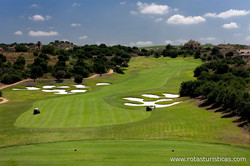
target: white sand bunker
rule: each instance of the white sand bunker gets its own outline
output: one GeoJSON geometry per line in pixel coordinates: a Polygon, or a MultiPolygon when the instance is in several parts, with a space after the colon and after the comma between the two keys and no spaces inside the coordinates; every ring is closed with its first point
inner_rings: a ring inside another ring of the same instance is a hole
{"type": "Polygon", "coordinates": [[[48,86],[43,86],[43,89],[50,89],[55,87],[57,86],[51,85],[46,85],[48,86]]]}
{"type": "Polygon", "coordinates": [[[163,95],[167,98],[178,98],[179,96],[180,95],[174,94],[169,94],[163,93],[163,95]]]}
{"type": "Polygon", "coordinates": [[[97,83],[96,85],[98,86],[103,85],[112,85],[109,83],[97,83]]]}
{"type": "Polygon", "coordinates": [[[68,86],[59,86],[56,88],[60,88],[64,89],[71,88],[68,86]]]}
{"type": "Polygon", "coordinates": [[[161,98],[159,96],[151,94],[142,94],[142,96],[150,98],[161,98]]]}
{"type": "Polygon", "coordinates": [[[29,90],[40,90],[40,88],[34,87],[26,87],[28,91],[29,90]]]}
{"type": "Polygon", "coordinates": [[[73,85],[77,88],[87,88],[87,86],[85,85],[73,85]]]}
{"type": "MultiPolygon", "coordinates": [[[[143,101],[145,100],[141,98],[137,98],[131,97],[123,98],[123,99],[131,101],[139,102],[142,104],[128,103],[124,103],[124,105],[129,106],[153,106],[157,108],[160,108],[172,106],[178,104],[182,102],[183,101],[175,102],[174,102],[170,104],[155,104],[159,102],[169,101],[173,101],[173,99],[170,99],[171,98],[175,98],[179,97],[179,95],[167,94],[162,94],[167,98],[169,98],[169,99],[159,99],[155,101],[143,101]]],[[[160,98],[159,96],[155,95],[148,94],[144,94],[141,96],[152,98],[160,98]]]]}
{"type": "Polygon", "coordinates": [[[25,89],[13,88],[12,90],[27,90],[25,89]]]}
{"type": "Polygon", "coordinates": [[[71,90],[71,93],[83,93],[87,91],[88,90],[71,90]]]}

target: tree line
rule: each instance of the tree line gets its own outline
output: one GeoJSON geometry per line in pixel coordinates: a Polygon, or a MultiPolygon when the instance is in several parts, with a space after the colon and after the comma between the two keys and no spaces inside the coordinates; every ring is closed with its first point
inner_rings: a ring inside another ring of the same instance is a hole
{"type": "Polygon", "coordinates": [[[43,75],[48,73],[54,77],[59,81],[64,78],[74,78],[75,82],[80,83],[82,82],[83,78],[89,77],[90,74],[99,74],[101,75],[107,72],[111,69],[118,73],[123,74],[126,67],[128,67],[128,63],[130,60],[131,56],[136,56],[140,50],[136,47],[130,47],[118,45],[112,46],[106,46],[105,44],[95,45],[74,46],[73,49],[65,50],[56,48],[49,44],[50,45],[44,45],[40,51],[33,52],[34,60],[33,64],[27,64],[24,56],[20,55],[14,63],[8,62],[7,63],[6,56],[0,53],[0,79],[2,83],[9,84],[22,80],[22,79],[31,78],[35,80],[40,77],[43,77],[43,75]],[[57,62],[53,65],[49,65],[50,57],[49,55],[55,56],[57,58],[57,62]]]}
{"type": "Polygon", "coordinates": [[[242,121],[247,121],[249,126],[250,120],[250,97],[249,93],[247,89],[250,82],[249,73],[250,75],[250,68],[247,69],[244,61],[239,58],[227,59],[216,61],[212,61],[205,63],[198,67],[194,71],[194,76],[198,79],[194,81],[187,81],[182,83],[180,89],[180,97],[189,96],[193,98],[200,96],[206,97],[208,104],[214,104],[220,106],[229,111],[234,115],[240,116],[242,121]]]}

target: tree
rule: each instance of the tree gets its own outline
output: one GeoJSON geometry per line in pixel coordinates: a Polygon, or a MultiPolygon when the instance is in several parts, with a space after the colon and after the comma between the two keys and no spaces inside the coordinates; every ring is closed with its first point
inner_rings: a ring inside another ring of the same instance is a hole
{"type": "Polygon", "coordinates": [[[200,76],[202,72],[208,72],[209,71],[207,67],[203,65],[196,67],[194,71],[194,77],[199,77],[200,76]]]}
{"type": "Polygon", "coordinates": [[[60,81],[61,78],[65,78],[64,77],[66,73],[64,70],[58,70],[55,74],[55,76],[58,82],[59,81],[60,81]]]}
{"type": "Polygon", "coordinates": [[[80,75],[76,75],[74,79],[74,82],[78,84],[81,84],[83,80],[83,77],[80,75]]]}
{"type": "Polygon", "coordinates": [[[20,57],[19,55],[17,59],[14,63],[14,66],[12,66],[16,69],[18,69],[23,70],[25,65],[25,58],[24,57],[20,55],[20,57]]]}
{"type": "Polygon", "coordinates": [[[10,74],[6,74],[1,81],[2,83],[7,84],[11,84],[16,82],[21,81],[21,79],[19,75],[12,73],[8,73],[10,74]]]}
{"type": "Polygon", "coordinates": [[[23,44],[19,44],[18,46],[17,44],[15,48],[16,52],[28,52],[28,48],[24,45],[23,44]]]}
{"type": "Polygon", "coordinates": [[[32,65],[30,70],[31,74],[30,72],[30,78],[34,79],[34,83],[36,80],[36,79],[43,76],[43,71],[41,67],[41,66],[32,65]]]}
{"type": "Polygon", "coordinates": [[[55,51],[55,48],[53,46],[49,45],[44,45],[41,50],[42,52],[42,53],[54,55],[55,51]]]}
{"type": "Polygon", "coordinates": [[[225,54],[227,58],[230,58],[235,54],[231,51],[230,51],[225,54]]]}

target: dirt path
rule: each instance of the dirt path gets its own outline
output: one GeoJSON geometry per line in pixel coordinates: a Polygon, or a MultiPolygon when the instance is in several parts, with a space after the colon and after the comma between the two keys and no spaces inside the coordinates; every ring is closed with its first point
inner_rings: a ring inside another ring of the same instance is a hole
{"type": "MultiPolygon", "coordinates": [[[[110,69],[108,73],[102,74],[102,76],[110,75],[110,74],[114,73],[113,69],[110,69]]],[[[100,76],[99,75],[101,74],[95,74],[89,77],[87,78],[90,79],[100,76]]]]}
{"type": "Polygon", "coordinates": [[[20,81],[12,84],[0,86],[0,90],[13,86],[19,84],[23,82],[26,82],[31,80],[33,79],[26,79],[21,81],[20,81]]]}
{"type": "Polygon", "coordinates": [[[3,100],[1,102],[0,100],[0,104],[1,104],[5,103],[9,101],[8,99],[1,97],[0,98],[1,99],[3,100]]]}

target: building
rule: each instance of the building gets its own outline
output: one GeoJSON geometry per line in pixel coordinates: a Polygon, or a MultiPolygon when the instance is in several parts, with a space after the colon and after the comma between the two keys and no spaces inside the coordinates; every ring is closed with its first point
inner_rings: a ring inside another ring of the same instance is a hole
{"type": "Polygon", "coordinates": [[[237,56],[241,57],[243,60],[249,61],[250,59],[250,49],[242,49],[237,51],[237,56]]]}
{"type": "Polygon", "coordinates": [[[182,49],[197,50],[201,50],[202,49],[201,44],[197,41],[191,40],[184,44],[184,47],[183,45],[182,49]]]}

